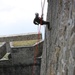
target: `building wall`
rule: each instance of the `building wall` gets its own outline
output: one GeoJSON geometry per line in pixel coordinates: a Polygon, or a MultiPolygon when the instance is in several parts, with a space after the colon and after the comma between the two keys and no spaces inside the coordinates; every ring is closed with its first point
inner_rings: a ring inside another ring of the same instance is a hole
{"type": "MultiPolygon", "coordinates": [[[[27,64],[15,64],[15,65],[9,60],[3,60],[5,61],[0,61],[0,75],[31,75],[32,73],[33,68],[33,64],[25,65],[27,64]]],[[[40,73],[40,64],[36,64],[35,67],[36,70],[34,71],[35,73],[35,75],[39,75],[40,73]]]]}
{"type": "Polygon", "coordinates": [[[37,44],[39,45],[36,44],[30,47],[11,47],[11,58],[8,60],[4,60],[0,61],[0,75],[31,75],[34,71],[34,75],[40,75],[40,72],[41,60],[40,56],[42,55],[43,41],[42,41],[37,44]],[[38,48],[38,50],[35,59],[36,57],[36,63],[34,63],[34,58],[36,50],[37,46],[38,48]],[[34,70],[33,68],[34,66],[34,70]]]}
{"type": "Polygon", "coordinates": [[[6,53],[6,43],[2,43],[0,46],[0,60],[6,53]]]}
{"type": "MultiPolygon", "coordinates": [[[[43,49],[43,41],[42,41],[37,45],[36,44],[34,46],[30,46],[30,47],[13,47],[11,48],[12,62],[13,62],[13,64],[24,64],[25,63],[25,64],[33,64],[34,63],[34,56],[35,56],[35,54],[36,54],[36,57],[40,57],[42,55],[42,49],[43,49]],[[37,51],[37,54],[35,52],[36,52],[36,50],[39,50],[37,51]],[[38,48],[37,47],[38,47],[38,48]],[[37,48],[37,49],[36,49],[37,48]]],[[[39,62],[38,62],[39,63],[39,62]]]]}
{"type": "MultiPolygon", "coordinates": [[[[37,33],[34,33],[30,34],[26,34],[16,35],[10,36],[0,37],[0,42],[6,42],[6,48],[7,52],[10,52],[11,50],[10,46],[10,42],[15,41],[19,41],[32,40],[37,40],[38,38],[38,34],[37,33]]],[[[42,35],[41,33],[39,39],[42,39],[42,35]]]]}
{"type": "Polygon", "coordinates": [[[43,50],[42,60],[41,71],[41,75],[75,75],[75,0],[48,0],[48,8],[47,19],[50,23],[50,25],[52,28],[51,32],[46,26],[45,34],[45,38],[43,50]]]}
{"type": "MultiPolygon", "coordinates": [[[[5,54],[6,52],[10,52],[10,59],[6,60],[0,60],[0,75],[31,75],[33,72],[33,70],[35,75],[39,75],[40,73],[41,58],[39,58],[42,54],[43,45],[43,41],[41,41],[38,43],[32,46],[28,47],[12,47],[12,46],[9,42],[13,41],[17,41],[30,40],[34,40],[38,38],[38,34],[30,34],[32,35],[28,34],[30,35],[13,36],[9,37],[0,38],[0,42],[1,42],[5,41],[6,43],[1,46],[0,49],[0,58],[2,58],[5,54]],[[38,52],[37,50],[36,57],[36,63],[34,63],[34,58],[36,50],[37,47],[38,52]],[[34,70],[33,68],[34,65],[34,70]]],[[[40,33],[40,39],[42,39],[42,35],[40,33]]]]}
{"type": "MultiPolygon", "coordinates": [[[[5,42],[18,41],[29,40],[33,40],[38,39],[38,34],[37,33],[33,33],[31,34],[27,34],[21,35],[23,34],[19,35],[15,35],[11,36],[0,37],[0,42],[5,42]]],[[[42,35],[40,33],[40,39],[42,39],[42,35]]]]}

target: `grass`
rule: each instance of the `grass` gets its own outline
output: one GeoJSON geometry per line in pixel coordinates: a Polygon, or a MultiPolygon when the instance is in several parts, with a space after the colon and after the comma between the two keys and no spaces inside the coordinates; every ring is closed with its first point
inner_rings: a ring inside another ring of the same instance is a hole
{"type": "Polygon", "coordinates": [[[0,46],[2,43],[3,42],[0,42],[0,46]]]}
{"type": "Polygon", "coordinates": [[[25,41],[15,41],[11,44],[15,47],[24,46],[31,46],[35,44],[38,40],[29,40],[25,41]]]}

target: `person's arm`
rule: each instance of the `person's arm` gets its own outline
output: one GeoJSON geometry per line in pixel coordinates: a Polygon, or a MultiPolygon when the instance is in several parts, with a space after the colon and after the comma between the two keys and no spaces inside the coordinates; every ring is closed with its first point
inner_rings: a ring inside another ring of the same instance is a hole
{"type": "Polygon", "coordinates": [[[33,23],[37,25],[39,25],[39,23],[35,21],[35,18],[33,22],[33,23]]]}

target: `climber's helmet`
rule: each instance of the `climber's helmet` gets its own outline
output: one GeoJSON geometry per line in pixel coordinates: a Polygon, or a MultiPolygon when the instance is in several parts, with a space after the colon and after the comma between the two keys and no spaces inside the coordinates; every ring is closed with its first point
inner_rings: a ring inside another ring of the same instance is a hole
{"type": "Polygon", "coordinates": [[[38,18],[39,14],[40,13],[35,13],[35,17],[36,15],[38,18]]]}

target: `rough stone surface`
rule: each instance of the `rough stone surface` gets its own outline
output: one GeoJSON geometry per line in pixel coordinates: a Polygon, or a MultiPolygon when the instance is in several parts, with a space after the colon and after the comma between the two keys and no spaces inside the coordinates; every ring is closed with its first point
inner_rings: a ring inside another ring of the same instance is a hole
{"type": "MultiPolygon", "coordinates": [[[[34,57],[36,53],[36,57],[40,57],[42,55],[42,49],[43,49],[43,41],[40,42],[38,45],[37,44],[33,46],[30,47],[13,47],[11,48],[12,62],[13,62],[13,64],[24,64],[25,63],[25,64],[33,64],[34,63],[34,57]],[[38,47],[38,48],[37,47],[38,47]],[[37,49],[36,48],[37,48],[37,49]],[[38,50],[37,49],[38,49],[38,50]],[[36,51],[37,50],[37,51],[36,51]],[[36,52],[37,52],[37,53],[36,52]]],[[[38,63],[39,63],[39,62],[38,63]]]]}
{"type": "Polygon", "coordinates": [[[0,47],[0,59],[5,55],[7,51],[6,50],[6,43],[3,43],[0,47]]]}
{"type": "MultiPolygon", "coordinates": [[[[10,42],[15,41],[19,41],[32,40],[37,40],[38,39],[38,34],[37,33],[34,33],[30,34],[23,34],[19,35],[21,34],[17,35],[9,36],[0,37],[0,42],[6,42],[6,48],[7,52],[10,52],[11,50],[10,46],[10,42]]],[[[39,39],[42,39],[42,34],[39,35],[40,36],[39,39]]]]}
{"type": "MultiPolygon", "coordinates": [[[[10,37],[0,38],[0,41],[3,41],[1,42],[5,41],[6,43],[0,46],[0,58],[2,58],[5,54],[6,52],[10,52],[10,54],[9,59],[0,60],[0,75],[31,75],[32,73],[33,71],[34,73],[34,75],[39,75],[40,73],[41,58],[40,57],[42,54],[43,45],[43,41],[42,40],[37,43],[33,45],[28,47],[29,46],[25,47],[26,46],[22,47],[12,47],[11,43],[8,42],[14,41],[29,40],[37,39],[38,38],[38,34],[32,34],[30,35],[17,36],[11,37],[13,36],[10,37]],[[34,62],[36,61],[36,63],[34,62]],[[34,70],[33,68],[34,66],[34,70]],[[36,60],[35,59],[36,57],[36,60]]],[[[41,33],[40,35],[40,39],[42,39],[41,33]]]]}
{"type": "Polygon", "coordinates": [[[47,19],[50,23],[50,25],[52,28],[52,29],[50,32],[46,26],[45,34],[45,38],[43,52],[42,56],[43,58],[42,57],[41,70],[41,75],[75,75],[75,0],[48,0],[48,10],[47,17],[48,15],[47,19]]]}
{"type": "MultiPolygon", "coordinates": [[[[0,61],[0,75],[31,75],[32,73],[33,64],[25,65],[27,64],[15,64],[15,65],[11,62],[13,61],[7,60],[9,61],[5,60],[4,61],[0,61]]],[[[39,75],[40,73],[40,64],[36,64],[35,67],[35,72],[34,70],[35,74],[35,75],[39,75]]]]}
{"type": "MultiPolygon", "coordinates": [[[[38,34],[36,33],[30,33],[32,34],[27,34],[21,35],[23,34],[19,35],[16,35],[3,37],[0,37],[0,42],[8,42],[17,41],[30,40],[34,40],[38,39],[37,36],[38,38],[38,34]]],[[[40,33],[40,39],[42,39],[42,35],[40,33]]]]}
{"type": "MultiPolygon", "coordinates": [[[[42,55],[43,43],[43,41],[40,41],[40,42],[30,47],[11,47],[11,51],[10,55],[11,53],[11,58],[7,60],[1,60],[0,63],[0,75],[31,75],[34,71],[34,75],[40,75],[40,72],[41,60],[40,56],[42,55]],[[37,60],[34,61],[34,55],[36,59],[37,60]],[[36,51],[37,49],[35,48],[38,48],[38,51],[36,51]],[[36,61],[36,63],[33,62],[35,62],[36,61]],[[34,70],[33,68],[34,66],[34,70]],[[38,53],[35,53],[36,52],[38,53]]],[[[6,47],[1,46],[4,48],[6,47]]]]}

